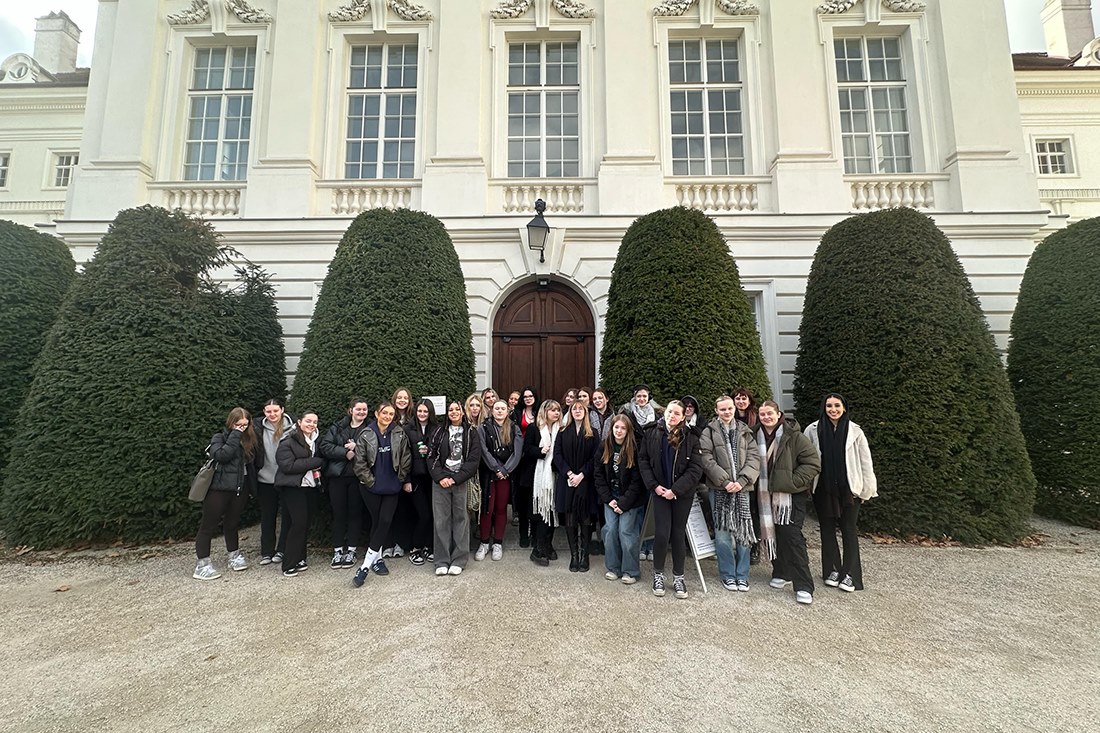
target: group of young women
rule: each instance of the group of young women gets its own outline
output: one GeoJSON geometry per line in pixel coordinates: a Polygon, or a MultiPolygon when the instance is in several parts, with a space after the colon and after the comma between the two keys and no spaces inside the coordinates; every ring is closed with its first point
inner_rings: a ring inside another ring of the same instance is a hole
{"type": "Polygon", "coordinates": [[[671,588],[677,599],[689,596],[684,575],[687,519],[698,494],[714,535],[720,577],[727,591],[747,591],[753,555],[772,561],[771,588],[793,586],[798,603],[811,604],[814,587],[803,529],[811,495],[822,533],[822,577],[826,585],[848,592],[863,588],[857,531],[859,505],[878,494],[870,452],[863,431],[849,419],[847,400],[832,392],[823,398],[820,418],[804,431],[770,399],[757,406],[750,390],[741,388],[714,401],[715,417],[707,423],[694,396],[656,405],[646,384],[636,387],[632,399],[615,411],[603,389],[570,389],[561,401],[540,399],[531,385],[501,400],[492,388],[447,403],[445,418],[437,420],[431,400],[414,403],[410,391],[401,387],[371,413],[364,399],[351,399],[346,414],[320,438],[315,411],[290,419],[279,400],[270,400],[256,420],[236,407],[208,448],[217,465],[197,535],[195,579],[221,577],[210,558],[211,539],[219,524],[223,526],[230,570],[249,567],[236,539],[239,520],[250,493],[258,497],[261,513],[260,565],[280,562],[284,577],[307,571],[306,544],[310,504],[323,484],[332,507],[332,568],[358,567],[352,583],[362,587],[370,573],[388,575],[385,559],[407,554],[414,565],[432,564],[436,575],[461,575],[469,560],[471,526],[478,535],[474,560],[502,560],[509,507],[531,561],[543,567],[558,559],[553,539],[559,526],[565,530],[571,572],[588,572],[592,553],[604,555],[605,577],[631,586],[641,578],[640,560],[653,560],[653,594],[666,595],[666,558],[671,552],[671,588]],[[369,521],[367,547],[360,560],[357,546],[364,529],[364,508],[369,521]],[[652,547],[642,545],[643,527],[652,527],[652,547]],[[282,528],[276,544],[275,525],[281,508],[282,528]]]}

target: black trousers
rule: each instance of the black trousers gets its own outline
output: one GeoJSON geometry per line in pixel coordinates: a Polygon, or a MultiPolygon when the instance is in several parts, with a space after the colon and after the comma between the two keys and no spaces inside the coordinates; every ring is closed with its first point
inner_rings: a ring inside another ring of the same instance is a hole
{"type": "Polygon", "coordinates": [[[796,591],[805,591],[812,594],[814,590],[814,582],[810,572],[806,541],[802,530],[805,520],[808,501],[807,492],[791,494],[792,505],[791,510],[791,523],[787,525],[775,524],[776,540],[776,557],[773,561],[773,577],[793,582],[796,591]]]}
{"type": "Polygon", "coordinates": [[[289,527],[285,512],[278,536],[278,541],[276,545],[276,530],[277,518],[280,512],[280,493],[272,483],[257,483],[257,497],[260,510],[261,538],[261,556],[270,557],[274,555],[276,551],[285,552],[286,540],[289,527]]]}
{"type": "Polygon", "coordinates": [[[406,553],[413,547],[413,537],[417,516],[411,493],[402,491],[397,495],[398,500],[394,515],[387,538],[383,546],[388,547],[401,546],[406,553]]]}
{"type": "Polygon", "coordinates": [[[293,567],[306,558],[306,550],[309,521],[309,493],[317,490],[315,488],[298,486],[280,488],[281,504],[284,521],[284,528],[288,527],[282,567],[284,571],[293,567]]]}
{"type": "Polygon", "coordinates": [[[332,509],[332,524],[331,528],[332,544],[334,548],[354,547],[358,545],[362,531],[364,506],[359,487],[359,480],[356,476],[342,477],[327,478],[326,485],[332,509]]]}
{"type": "Polygon", "coordinates": [[[209,490],[202,504],[202,514],[196,540],[196,557],[201,559],[210,557],[212,539],[221,524],[225,542],[227,551],[233,552],[239,549],[238,529],[240,518],[247,503],[248,491],[243,489],[238,493],[233,491],[209,490]]]}
{"type": "Polygon", "coordinates": [[[412,476],[413,492],[409,495],[415,515],[411,537],[411,548],[432,550],[434,542],[433,537],[432,484],[430,476],[412,476]]]}
{"type": "Polygon", "coordinates": [[[836,571],[841,579],[850,574],[857,590],[863,590],[862,571],[857,530],[857,520],[861,502],[856,498],[851,505],[842,508],[840,518],[819,516],[822,547],[821,556],[823,577],[827,577],[832,572],[836,571]],[[838,546],[836,533],[839,526],[843,544],[843,556],[838,546]]]}
{"type": "Polygon", "coordinates": [[[395,512],[398,506],[399,496],[395,494],[388,494],[384,495],[372,493],[363,487],[362,496],[371,519],[371,526],[368,549],[372,551],[380,551],[389,534],[395,512]]]}
{"type": "Polygon", "coordinates": [[[513,492],[512,499],[515,512],[518,517],[519,534],[521,543],[527,541],[534,536],[532,521],[533,486],[515,483],[512,487],[513,492]]]}
{"type": "Polygon", "coordinates": [[[666,554],[671,546],[674,575],[683,575],[686,555],[686,527],[692,504],[692,496],[680,497],[670,500],[654,496],[651,505],[653,509],[655,534],[653,548],[655,573],[664,573],[666,554]]]}

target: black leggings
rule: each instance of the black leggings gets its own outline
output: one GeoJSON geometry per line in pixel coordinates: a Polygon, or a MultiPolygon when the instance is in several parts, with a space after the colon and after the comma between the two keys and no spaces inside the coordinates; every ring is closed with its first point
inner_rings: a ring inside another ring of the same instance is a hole
{"type": "Polygon", "coordinates": [[[333,513],[332,520],[332,544],[334,548],[356,547],[362,534],[363,512],[363,503],[359,489],[359,481],[356,476],[328,478],[327,488],[333,513]]]}
{"type": "Polygon", "coordinates": [[[284,513],[276,545],[276,530],[277,518],[280,512],[280,493],[272,483],[257,483],[257,498],[260,510],[261,536],[260,540],[261,550],[261,556],[272,557],[276,551],[285,552],[286,542],[289,525],[286,514],[284,513]]]}
{"type": "Polygon", "coordinates": [[[513,493],[512,497],[515,513],[519,521],[519,534],[521,541],[526,540],[534,536],[532,517],[533,486],[516,483],[513,487],[513,493]]]}
{"type": "Polygon", "coordinates": [[[416,516],[412,534],[411,549],[433,549],[432,482],[430,476],[412,476],[413,491],[410,496],[416,516]]]}
{"type": "Polygon", "coordinates": [[[368,549],[372,551],[380,551],[389,533],[399,498],[398,494],[388,494],[384,495],[372,493],[363,487],[362,496],[371,518],[371,526],[368,549]]]}
{"type": "Polygon", "coordinates": [[[671,542],[671,549],[673,564],[673,574],[677,576],[684,574],[686,551],[686,526],[692,505],[692,495],[671,500],[656,496],[652,500],[655,533],[653,549],[655,573],[664,573],[666,554],[671,542]]]}
{"type": "Polygon", "coordinates": [[[202,504],[202,515],[198,532],[196,536],[196,557],[201,559],[210,557],[212,538],[221,523],[227,551],[233,552],[239,549],[238,527],[240,518],[248,499],[248,492],[242,489],[239,493],[233,491],[209,490],[202,504]]]}

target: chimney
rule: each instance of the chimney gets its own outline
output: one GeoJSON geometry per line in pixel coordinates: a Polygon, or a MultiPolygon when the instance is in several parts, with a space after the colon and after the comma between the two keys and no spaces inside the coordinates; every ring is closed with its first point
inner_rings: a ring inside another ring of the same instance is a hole
{"type": "Polygon", "coordinates": [[[81,31],[64,11],[50,13],[37,19],[33,58],[47,71],[55,74],[75,71],[77,52],[81,31]]]}

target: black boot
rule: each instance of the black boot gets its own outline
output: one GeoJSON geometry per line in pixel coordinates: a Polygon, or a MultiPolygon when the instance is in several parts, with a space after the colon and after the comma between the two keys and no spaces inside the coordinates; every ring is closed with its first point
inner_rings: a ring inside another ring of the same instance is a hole
{"type": "Polygon", "coordinates": [[[519,542],[521,548],[526,548],[535,545],[530,538],[534,534],[533,519],[531,521],[531,531],[529,535],[528,523],[523,522],[521,518],[519,525],[519,542]]]}
{"type": "Polygon", "coordinates": [[[580,553],[576,526],[567,526],[566,531],[571,557],[569,568],[570,572],[579,572],[580,566],[580,553]]]}
{"type": "Polygon", "coordinates": [[[558,559],[558,555],[553,546],[553,540],[556,528],[552,526],[547,526],[544,522],[545,536],[544,555],[551,561],[555,561],[558,559]]]}
{"type": "Polygon", "coordinates": [[[590,547],[590,541],[591,533],[588,525],[582,525],[580,529],[579,552],[579,572],[589,572],[590,555],[589,551],[590,547]]]}
{"type": "Polygon", "coordinates": [[[536,564],[544,567],[548,565],[549,561],[544,550],[546,530],[545,526],[541,520],[532,518],[532,526],[534,537],[533,547],[529,558],[536,564]]]}

